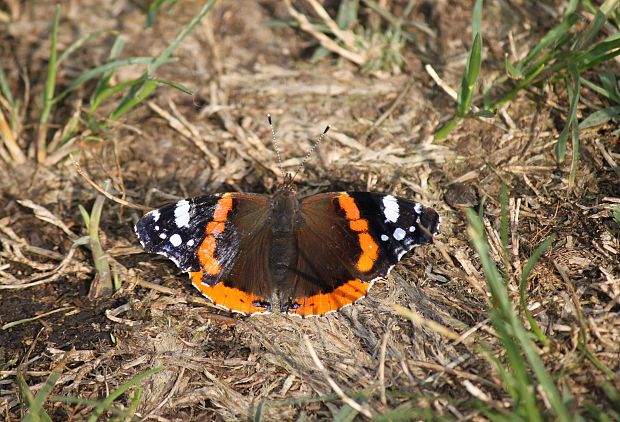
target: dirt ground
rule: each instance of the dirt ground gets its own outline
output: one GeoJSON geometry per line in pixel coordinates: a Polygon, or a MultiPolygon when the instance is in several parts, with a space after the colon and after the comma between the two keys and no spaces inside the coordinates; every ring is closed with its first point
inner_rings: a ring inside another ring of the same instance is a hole
{"type": "MultiPolygon", "coordinates": [[[[488,320],[485,279],[469,239],[463,206],[477,206],[484,197],[485,223],[495,259],[499,237],[500,189],[503,182],[510,187],[512,268],[519,272],[540,242],[553,233],[558,238],[533,271],[527,289],[528,306],[552,343],[540,351],[549,371],[579,402],[601,407],[609,405],[600,390],[606,378],[578,349],[579,320],[587,322],[589,351],[604,365],[620,376],[620,230],[611,217],[611,206],[620,203],[620,178],[604,155],[620,160],[620,142],[610,125],[583,132],[576,186],[568,187],[569,164],[557,164],[554,146],[568,110],[567,94],[549,88],[544,98],[532,91],[520,95],[494,119],[467,119],[443,142],[433,140],[432,132],[454,112],[454,102],[429,75],[424,65],[430,64],[450,87],[458,89],[471,38],[469,1],[416,2],[411,17],[428,25],[432,32],[411,28],[415,42],[406,45],[404,71],[367,73],[335,55],[312,63],[316,40],[297,29],[268,23],[289,17],[282,1],[219,2],[173,54],[178,60],[162,67],[156,75],[191,87],[194,97],[165,86],[97,138],[84,136],[75,159],[98,185],[111,178],[114,196],[152,208],[187,196],[226,191],[272,192],[279,176],[266,115],[271,112],[282,148],[285,169],[292,170],[327,123],[333,127],[298,181],[302,194],[344,189],[386,192],[422,202],[440,212],[443,221],[435,243],[407,255],[384,282],[377,283],[366,298],[336,314],[303,320],[277,314],[248,318],[234,316],[210,306],[169,259],[144,253],[131,229],[142,212],[106,200],[99,230],[103,245],[121,276],[122,288],[109,299],[89,300],[88,293],[96,272],[88,249],[71,247],[75,239],[86,234],[78,204],[90,211],[98,192],[78,174],[70,158],[46,167],[30,161],[14,167],[0,161],[0,285],[46,280],[31,288],[0,290],[0,326],[25,318],[40,317],[0,331],[0,419],[17,420],[24,414],[15,374],[20,367],[30,388],[38,392],[51,370],[66,363],[53,394],[99,400],[138,373],[157,366],[165,369],[143,381],[137,416],[154,420],[249,420],[259,412],[265,420],[363,419],[344,403],[332,383],[375,416],[397,408],[407,420],[420,408],[450,419],[484,419],[470,403],[475,399],[508,406],[508,398],[498,376],[481,351],[481,345],[501,357],[502,351],[488,320]],[[428,324],[413,323],[394,309],[396,303],[462,335],[455,341],[444,336],[428,324]],[[37,217],[32,206],[45,207],[68,231],[37,217]],[[319,370],[312,349],[326,369],[319,370]]],[[[200,9],[201,2],[185,1],[161,12],[153,28],[144,29],[145,1],[64,1],[58,43],[60,52],[81,35],[97,30],[116,31],[126,36],[125,56],[156,56],[200,9]]],[[[30,105],[21,141],[26,151],[33,138],[47,66],[53,2],[21,2],[18,16],[0,26],[0,60],[13,90],[24,97],[24,81],[28,80],[30,105]]],[[[482,27],[485,39],[483,81],[501,75],[510,33],[518,50],[534,43],[557,19],[552,12],[559,2],[536,8],[510,2],[486,2],[482,27]]],[[[70,57],[57,77],[61,88],[85,70],[105,62],[114,36],[101,36],[70,57]]],[[[52,129],[62,128],[94,87],[88,84],[63,101],[51,117],[52,129]]],[[[92,409],[85,406],[50,401],[45,406],[54,420],[82,420],[92,409]]],[[[116,77],[120,82],[140,75],[144,67],[124,67],[116,77]]],[[[518,305],[518,277],[508,287],[518,305]]],[[[333,14],[335,2],[327,1],[324,6],[333,14]]],[[[117,403],[128,406],[127,394],[117,403]]]]}

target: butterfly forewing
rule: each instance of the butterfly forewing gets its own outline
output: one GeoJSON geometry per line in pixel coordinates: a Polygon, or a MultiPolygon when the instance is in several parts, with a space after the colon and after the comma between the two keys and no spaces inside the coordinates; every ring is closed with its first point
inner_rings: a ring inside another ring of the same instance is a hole
{"type": "Polygon", "coordinates": [[[206,236],[205,231],[206,224],[211,218],[221,195],[208,195],[183,200],[162,207],[146,214],[139,220],[134,229],[142,245],[147,252],[159,254],[170,258],[183,272],[198,271],[200,267],[196,251],[206,236]]]}

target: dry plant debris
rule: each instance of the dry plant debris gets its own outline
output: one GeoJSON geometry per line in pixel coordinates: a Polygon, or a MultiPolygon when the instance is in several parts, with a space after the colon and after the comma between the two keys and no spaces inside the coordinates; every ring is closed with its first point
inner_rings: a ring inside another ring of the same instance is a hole
{"type": "MultiPolygon", "coordinates": [[[[487,269],[471,242],[465,209],[484,210],[478,232],[487,235],[489,262],[498,266],[508,295],[556,387],[573,398],[568,408],[590,419],[604,413],[618,421],[620,380],[620,227],[619,136],[614,108],[594,117],[579,131],[580,159],[573,162],[573,144],[567,142],[566,163],[557,162],[556,147],[575,95],[552,83],[519,93],[490,119],[483,115],[462,120],[443,141],[434,140],[433,131],[450,120],[472,41],[470,28],[471,2],[355,2],[367,12],[367,30],[380,31],[385,22],[403,30],[402,72],[361,71],[368,54],[354,25],[342,26],[336,15],[342,2],[247,0],[217,3],[175,49],[172,63],[160,55],[205,4],[197,1],[84,1],[63,2],[57,26],[53,2],[0,1],[0,419],[17,420],[43,408],[53,420],[81,420],[96,416],[166,421],[186,420],[413,419],[484,419],[515,410],[493,358],[505,363],[510,358],[488,303],[487,269]],[[200,297],[170,262],[143,254],[131,229],[142,210],[204,192],[242,191],[269,192],[278,184],[279,171],[265,115],[272,114],[279,134],[285,169],[294,169],[325,124],[333,128],[306,168],[299,188],[306,193],[343,189],[384,191],[418,200],[438,210],[444,219],[435,244],[408,257],[360,303],[332,316],[302,320],[276,315],[246,319],[225,314],[200,297]],[[98,235],[106,261],[121,284],[111,297],[90,301],[87,295],[97,271],[82,237],[87,234],[77,206],[91,209],[106,179],[112,180],[108,199],[102,206],[98,235]],[[129,109],[119,109],[120,96],[106,97],[105,91],[133,80],[148,100],[129,109]],[[139,79],[151,57],[162,57],[156,83],[139,79]],[[50,33],[58,50],[54,92],[49,92],[50,33]],[[531,269],[527,261],[550,235],[555,239],[531,269]],[[99,69],[98,79],[71,86],[87,69],[99,69]],[[335,54],[311,63],[307,56],[321,46],[335,54]],[[54,395],[94,401],[59,401],[54,395]],[[71,88],[57,103],[49,97],[71,88]],[[411,21],[394,19],[406,10],[411,21]],[[521,275],[530,273],[522,293],[521,275]],[[118,67],[100,68],[112,60],[118,67]],[[48,150],[35,150],[36,140],[48,150]]],[[[565,1],[531,8],[512,2],[486,2],[481,20],[483,83],[503,77],[505,54],[517,61],[560,19],[565,1]]],[[[593,111],[619,105],[583,85],[574,116],[580,123],[593,111]]],[[[557,417],[551,399],[536,380],[538,407],[544,420],[557,417]]],[[[579,2],[583,27],[597,20],[587,2],[579,2]]],[[[618,14],[612,10],[602,32],[618,35],[618,14]]],[[[604,63],[606,74],[619,74],[620,63],[613,57],[604,63]]]]}

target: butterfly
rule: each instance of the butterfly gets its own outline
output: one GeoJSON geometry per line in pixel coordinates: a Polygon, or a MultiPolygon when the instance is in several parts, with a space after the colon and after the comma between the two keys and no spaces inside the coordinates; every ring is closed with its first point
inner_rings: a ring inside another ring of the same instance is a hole
{"type": "MultiPolygon", "coordinates": [[[[272,195],[234,192],[205,195],[178,201],[147,213],[135,224],[135,231],[145,251],[162,255],[172,260],[184,272],[188,272],[192,284],[218,307],[246,315],[262,314],[277,311],[297,316],[323,315],[350,305],[366,295],[374,282],[386,276],[407,251],[431,242],[439,227],[439,216],[436,211],[419,203],[389,194],[370,192],[329,192],[300,197],[294,182],[295,176],[288,173],[272,195]]],[[[313,150],[328,131],[329,126],[312,146],[313,150]]]]}

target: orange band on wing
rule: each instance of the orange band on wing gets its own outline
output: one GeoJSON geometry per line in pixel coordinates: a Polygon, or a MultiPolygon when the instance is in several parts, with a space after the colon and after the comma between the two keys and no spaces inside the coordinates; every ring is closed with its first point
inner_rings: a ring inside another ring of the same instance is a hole
{"type": "Polygon", "coordinates": [[[212,221],[207,224],[206,228],[206,232],[208,235],[211,234],[220,234],[224,231],[225,225],[226,224],[223,222],[212,221]]]}
{"type": "Polygon", "coordinates": [[[228,216],[228,214],[232,209],[233,200],[230,193],[226,193],[218,201],[213,216],[213,220],[207,224],[205,231],[206,237],[197,249],[197,253],[200,264],[206,274],[212,276],[219,274],[221,270],[220,264],[215,256],[216,244],[216,235],[223,233],[228,216]]]}
{"type": "Polygon", "coordinates": [[[356,204],[354,199],[346,193],[343,193],[338,196],[338,204],[345,213],[345,217],[349,222],[350,229],[358,233],[358,241],[362,252],[357,261],[356,266],[359,271],[364,273],[371,271],[379,255],[379,251],[378,246],[368,231],[368,221],[362,218],[359,209],[356,204]]]}
{"type": "Polygon", "coordinates": [[[372,284],[363,282],[358,279],[348,281],[348,282],[328,293],[314,295],[306,298],[295,299],[295,303],[299,306],[289,309],[288,313],[304,316],[317,315],[321,315],[331,311],[334,311],[352,303],[366,295],[372,284]]]}
{"type": "Polygon", "coordinates": [[[197,251],[198,258],[202,268],[205,273],[212,276],[218,274],[221,269],[219,263],[214,255],[216,247],[216,241],[215,237],[211,235],[207,235],[199,247],[197,251]]]}
{"type": "Polygon", "coordinates": [[[239,312],[247,315],[260,312],[264,313],[271,311],[266,307],[258,306],[254,303],[265,302],[261,298],[255,295],[247,293],[235,288],[225,286],[223,282],[212,286],[202,283],[203,276],[203,272],[190,272],[190,277],[193,285],[200,290],[202,294],[218,305],[232,311],[239,312]]]}
{"type": "Polygon", "coordinates": [[[338,198],[339,205],[345,212],[347,220],[356,220],[360,219],[360,212],[353,198],[346,193],[342,193],[338,198]]]}
{"type": "Polygon", "coordinates": [[[225,193],[222,197],[218,202],[215,209],[213,217],[213,221],[224,222],[227,220],[227,216],[228,212],[232,210],[233,201],[230,193],[225,193]]]}

